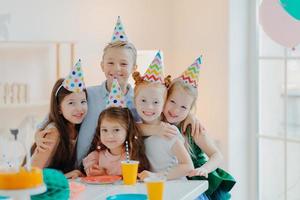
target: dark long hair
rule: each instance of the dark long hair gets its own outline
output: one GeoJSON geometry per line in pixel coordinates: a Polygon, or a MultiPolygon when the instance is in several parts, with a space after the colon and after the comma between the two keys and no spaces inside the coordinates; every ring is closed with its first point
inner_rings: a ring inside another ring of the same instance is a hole
{"type": "MultiPolygon", "coordinates": [[[[52,90],[51,94],[50,107],[50,111],[47,122],[42,129],[42,130],[46,128],[50,123],[54,123],[54,124],[57,129],[59,133],[59,143],[50,163],[47,167],[56,169],[60,170],[65,173],[70,171],[74,169],[76,157],[76,149],[77,143],[74,150],[70,148],[70,133],[72,130],[70,126],[70,122],[64,118],[61,112],[61,103],[65,97],[72,93],[61,86],[64,79],[58,79],[55,84],[52,90]]],[[[75,124],[75,131],[78,133],[81,124],[75,124]]],[[[32,150],[36,148],[36,144],[34,144],[32,150]]],[[[84,90],[87,98],[87,93],[85,89],[84,90]]]]}
{"type": "Polygon", "coordinates": [[[141,132],[133,118],[131,111],[127,108],[114,107],[110,107],[102,111],[98,119],[98,123],[91,146],[88,153],[96,150],[99,151],[98,146],[100,146],[100,150],[104,150],[108,148],[101,142],[100,137],[101,124],[103,119],[107,118],[118,121],[125,128],[127,132],[126,139],[129,144],[129,149],[130,159],[139,161],[139,167],[138,171],[140,172],[144,170],[149,170],[150,166],[149,162],[145,154],[145,148],[143,138],[141,132]]]}

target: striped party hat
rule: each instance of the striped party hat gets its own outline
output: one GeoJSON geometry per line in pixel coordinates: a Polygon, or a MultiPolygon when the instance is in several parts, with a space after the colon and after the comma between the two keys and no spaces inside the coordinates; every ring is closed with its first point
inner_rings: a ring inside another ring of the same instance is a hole
{"type": "Polygon", "coordinates": [[[126,42],[128,41],[128,39],[125,33],[124,28],[121,22],[120,16],[118,16],[117,22],[115,26],[111,42],[112,43],[119,41],[126,42]]]}
{"type": "Polygon", "coordinates": [[[153,83],[164,83],[163,72],[162,65],[162,61],[160,53],[160,51],[158,51],[154,59],[149,66],[145,73],[143,77],[142,77],[144,81],[150,82],[153,83]]]}
{"type": "Polygon", "coordinates": [[[186,71],[185,70],[181,76],[176,79],[178,79],[182,81],[186,84],[189,84],[194,87],[197,88],[198,84],[200,68],[200,66],[202,63],[202,56],[201,56],[197,58],[192,65],[189,66],[186,71]]]}
{"type": "Polygon", "coordinates": [[[84,81],[82,68],[81,65],[81,61],[79,58],[79,60],[73,67],[70,73],[65,79],[62,84],[63,87],[68,90],[72,92],[78,93],[82,91],[85,87],[84,81]]]}
{"type": "Polygon", "coordinates": [[[122,107],[122,108],[126,107],[125,100],[125,98],[123,94],[119,84],[117,80],[118,79],[114,79],[112,84],[111,89],[108,100],[106,108],[107,107],[122,107]]]}

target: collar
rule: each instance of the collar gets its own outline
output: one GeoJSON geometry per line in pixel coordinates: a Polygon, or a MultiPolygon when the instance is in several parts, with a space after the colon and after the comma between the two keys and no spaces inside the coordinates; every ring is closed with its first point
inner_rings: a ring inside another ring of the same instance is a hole
{"type": "Polygon", "coordinates": [[[109,159],[113,161],[123,160],[123,158],[125,155],[125,150],[123,149],[121,154],[119,155],[114,155],[110,153],[108,149],[106,149],[104,153],[104,154],[107,158],[111,158],[109,159]]]}

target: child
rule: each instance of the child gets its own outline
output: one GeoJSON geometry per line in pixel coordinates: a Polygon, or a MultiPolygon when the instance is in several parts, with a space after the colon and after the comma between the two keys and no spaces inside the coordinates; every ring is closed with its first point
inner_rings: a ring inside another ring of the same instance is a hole
{"type": "Polygon", "coordinates": [[[53,141],[50,145],[50,150],[42,152],[37,149],[35,143],[32,149],[33,153],[32,158],[32,165],[42,168],[48,167],[60,170],[65,173],[68,178],[80,176],[82,173],[78,170],[74,170],[75,162],[76,144],[79,127],[87,112],[87,94],[83,80],[83,76],[80,59],[73,68],[68,77],[64,79],[59,79],[55,84],[51,93],[50,112],[47,122],[42,129],[47,130],[47,134],[44,137],[53,141]]]}
{"type": "Polygon", "coordinates": [[[112,82],[116,77],[120,85],[122,91],[125,96],[125,101],[128,109],[133,109],[133,105],[132,101],[133,97],[133,92],[132,88],[128,82],[129,77],[136,68],[136,59],[137,53],[135,48],[133,44],[129,43],[125,34],[124,29],[119,16],[118,20],[114,30],[114,32],[111,43],[110,43],[104,48],[104,52],[102,57],[101,68],[105,75],[106,79],[100,86],[94,86],[87,89],[89,95],[88,100],[89,111],[82,125],[80,130],[78,143],[77,160],[79,164],[82,159],[87,153],[90,147],[97,125],[98,125],[97,120],[100,114],[105,108],[112,82]]]}
{"type": "Polygon", "coordinates": [[[208,136],[204,130],[199,134],[191,135],[190,130],[183,132],[182,125],[192,108],[196,102],[198,94],[197,85],[201,62],[201,56],[178,78],[174,80],[169,89],[166,103],[163,111],[165,118],[168,122],[178,126],[186,140],[189,148],[191,157],[193,161],[195,169],[189,173],[190,179],[197,180],[203,179],[200,176],[208,178],[209,184],[209,188],[206,194],[211,199],[230,199],[230,194],[228,193],[234,185],[235,181],[233,177],[221,169],[217,168],[222,160],[222,155],[212,141],[208,136]],[[210,158],[207,161],[205,154],[210,158]]]}
{"type": "MultiPolygon", "coordinates": [[[[104,48],[104,52],[102,57],[101,68],[105,75],[106,79],[101,85],[93,86],[87,88],[88,98],[88,104],[89,110],[80,128],[77,147],[77,166],[81,164],[82,159],[86,156],[91,144],[97,125],[97,120],[101,111],[105,109],[106,103],[113,79],[117,78],[124,95],[127,107],[131,110],[136,120],[138,118],[133,103],[133,90],[130,84],[128,84],[128,78],[137,67],[136,64],[137,54],[136,49],[133,44],[129,42],[125,33],[124,29],[119,16],[114,31],[111,42],[104,48]]],[[[169,137],[173,137],[177,134],[178,128],[167,123],[162,123],[158,125],[141,125],[140,127],[144,134],[155,129],[155,134],[169,137]]],[[[36,132],[36,138],[37,148],[41,151],[45,151],[49,149],[49,145],[53,141],[42,137],[47,134],[47,130],[36,132]]],[[[188,124],[192,124],[193,128],[199,123],[193,118],[190,120],[186,120],[188,124]]],[[[191,128],[194,131],[198,131],[198,129],[191,128]]]]}
{"type": "MultiPolygon", "coordinates": [[[[161,123],[161,116],[167,92],[167,86],[170,81],[168,76],[164,81],[163,79],[160,53],[158,52],[143,77],[142,78],[138,72],[134,72],[133,75],[135,82],[135,104],[138,114],[142,119],[143,123],[153,125],[161,123]]],[[[184,177],[193,169],[192,161],[190,158],[188,153],[179,137],[175,137],[171,139],[167,139],[156,135],[148,136],[145,140],[146,155],[150,163],[150,168],[152,172],[157,175],[166,175],[168,179],[174,179],[184,177]]],[[[139,178],[143,180],[147,177],[152,175],[152,173],[148,171],[144,171],[139,174],[139,178]]]]}
{"type": "MultiPolygon", "coordinates": [[[[106,79],[101,85],[93,86],[87,88],[88,98],[88,104],[89,110],[80,128],[77,147],[77,166],[81,164],[82,159],[86,156],[89,149],[96,130],[99,114],[105,109],[113,79],[116,77],[125,96],[126,105],[129,109],[133,109],[133,89],[128,83],[128,79],[131,74],[136,68],[136,60],[137,54],[136,49],[132,43],[129,43],[119,16],[118,18],[111,41],[104,49],[101,65],[101,68],[105,75],[106,79]]],[[[41,131],[36,134],[37,145],[42,151],[46,151],[49,147],[50,140],[45,141],[42,137],[47,131],[41,131]]]]}
{"type": "Polygon", "coordinates": [[[85,171],[88,176],[105,175],[121,175],[121,161],[126,160],[125,151],[125,141],[128,141],[129,148],[130,152],[128,152],[131,160],[139,160],[139,171],[149,169],[149,163],[145,155],[144,143],[138,128],[129,109],[125,107],[125,101],[119,85],[116,79],[114,78],[108,104],[108,108],[101,112],[98,120],[98,124],[94,138],[90,149],[90,153],[87,157],[83,159],[83,164],[85,171]]]}

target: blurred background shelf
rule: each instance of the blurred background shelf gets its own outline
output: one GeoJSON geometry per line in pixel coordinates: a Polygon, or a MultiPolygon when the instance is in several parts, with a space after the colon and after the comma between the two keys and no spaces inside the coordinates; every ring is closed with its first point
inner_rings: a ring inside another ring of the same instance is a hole
{"type": "Polygon", "coordinates": [[[49,105],[50,99],[49,101],[45,101],[37,103],[30,103],[14,104],[1,104],[0,107],[1,110],[12,109],[26,109],[36,107],[48,107],[49,105]]]}

